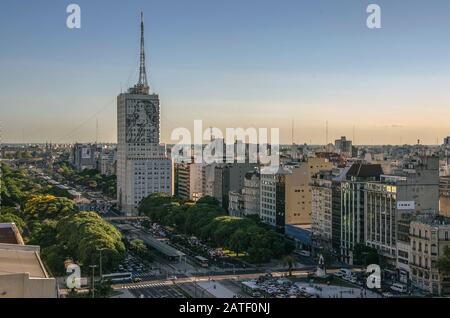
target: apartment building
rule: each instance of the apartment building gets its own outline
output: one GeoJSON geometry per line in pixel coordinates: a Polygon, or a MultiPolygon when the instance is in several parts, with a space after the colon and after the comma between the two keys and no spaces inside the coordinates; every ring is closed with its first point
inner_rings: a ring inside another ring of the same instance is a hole
{"type": "Polygon", "coordinates": [[[437,267],[437,262],[444,254],[445,249],[450,247],[450,218],[439,216],[425,215],[411,222],[410,227],[410,252],[409,263],[411,274],[411,281],[414,286],[433,295],[444,296],[450,295],[450,277],[442,274],[437,267]]]}
{"type": "Polygon", "coordinates": [[[311,216],[312,212],[312,190],[310,184],[313,176],[322,170],[330,170],[333,166],[326,158],[309,158],[305,161],[301,162],[292,168],[292,172],[286,176],[286,193],[285,204],[286,208],[285,215],[285,220],[286,224],[311,224],[312,222],[311,216]]]}

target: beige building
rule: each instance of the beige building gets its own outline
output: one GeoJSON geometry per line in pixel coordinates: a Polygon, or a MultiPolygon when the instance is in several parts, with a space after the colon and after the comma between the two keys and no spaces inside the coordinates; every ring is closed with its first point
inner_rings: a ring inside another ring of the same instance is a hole
{"type": "Polygon", "coordinates": [[[39,246],[23,245],[23,241],[14,223],[4,223],[0,225],[0,298],[56,298],[58,294],[56,280],[50,277],[46,271],[40,257],[40,250],[39,246]]]}
{"type": "Polygon", "coordinates": [[[444,277],[437,268],[437,260],[444,255],[445,248],[450,248],[450,218],[438,217],[428,216],[430,217],[422,217],[421,219],[411,222],[410,227],[410,257],[409,264],[411,272],[411,276],[412,284],[421,289],[431,294],[443,296],[444,295],[450,295],[450,277],[444,277]]]}
{"type": "Polygon", "coordinates": [[[285,200],[285,224],[311,224],[312,222],[311,216],[312,212],[312,196],[310,184],[314,175],[322,170],[328,170],[332,169],[332,164],[327,159],[321,158],[308,158],[307,162],[302,162],[297,166],[292,169],[292,174],[286,175],[285,200]]]}

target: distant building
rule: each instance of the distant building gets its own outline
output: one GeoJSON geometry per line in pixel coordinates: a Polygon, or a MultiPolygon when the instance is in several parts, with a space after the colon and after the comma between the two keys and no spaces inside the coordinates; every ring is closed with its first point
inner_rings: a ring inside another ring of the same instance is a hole
{"type": "Polygon", "coordinates": [[[450,146],[450,137],[446,137],[445,139],[444,137],[444,143],[443,141],[444,146],[450,146]]]}
{"type": "Polygon", "coordinates": [[[48,275],[40,257],[40,250],[39,246],[24,245],[23,240],[15,224],[13,223],[0,223],[0,298],[56,298],[58,295],[56,280],[48,275]]]}
{"type": "Polygon", "coordinates": [[[82,144],[76,143],[73,148],[71,157],[72,159],[72,164],[77,171],[82,171],[85,169],[97,169],[97,156],[98,154],[97,149],[97,145],[93,144],[82,144]]]}
{"type": "Polygon", "coordinates": [[[410,249],[409,264],[411,272],[411,281],[414,286],[431,294],[441,296],[446,296],[450,295],[450,277],[445,275],[438,270],[437,265],[438,259],[443,255],[446,248],[450,248],[450,218],[431,216],[423,216],[411,222],[410,227],[410,249]]]}
{"type": "Polygon", "coordinates": [[[244,187],[244,179],[247,172],[256,168],[258,164],[248,163],[226,163],[222,164],[213,164],[204,166],[203,171],[203,195],[207,195],[216,198],[224,209],[228,209],[229,205],[229,192],[241,192],[244,187]]]}
{"type": "Polygon", "coordinates": [[[100,169],[99,169],[101,174],[107,176],[116,175],[117,161],[117,150],[115,149],[111,149],[107,148],[109,149],[102,149],[101,153],[100,154],[99,165],[100,169]]]}
{"type": "Polygon", "coordinates": [[[342,154],[347,154],[345,155],[351,156],[352,154],[352,141],[348,140],[347,140],[345,136],[343,136],[340,138],[341,139],[335,140],[335,147],[338,152],[342,154]]]}

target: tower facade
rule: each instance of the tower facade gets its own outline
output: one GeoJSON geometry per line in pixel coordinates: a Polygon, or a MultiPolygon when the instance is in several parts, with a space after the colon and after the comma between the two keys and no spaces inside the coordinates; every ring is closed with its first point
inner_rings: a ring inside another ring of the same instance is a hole
{"type": "Polygon", "coordinates": [[[137,214],[137,208],[141,200],[152,193],[160,192],[173,194],[173,162],[167,155],[165,145],[160,144],[160,102],[158,94],[151,93],[147,80],[144,44],[144,26],[143,17],[141,13],[141,45],[139,81],[125,93],[121,93],[117,98],[118,149],[117,156],[117,193],[118,205],[122,212],[128,215],[137,214]]]}

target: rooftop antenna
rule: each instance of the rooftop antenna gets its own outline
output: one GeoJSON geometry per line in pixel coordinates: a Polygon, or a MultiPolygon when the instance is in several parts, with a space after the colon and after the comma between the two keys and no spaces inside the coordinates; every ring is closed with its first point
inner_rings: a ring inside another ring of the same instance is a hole
{"type": "Polygon", "coordinates": [[[138,93],[143,94],[148,94],[150,89],[148,84],[146,70],[145,52],[144,39],[144,22],[143,13],[141,10],[141,24],[140,29],[141,27],[140,46],[140,57],[139,78],[138,82],[135,86],[135,89],[138,93]]]}
{"type": "Polygon", "coordinates": [[[292,118],[291,131],[292,146],[293,144],[294,146],[294,118],[292,118]]]}
{"type": "Polygon", "coordinates": [[[96,118],[96,138],[95,142],[97,145],[98,141],[98,134],[99,130],[98,125],[98,118],[96,118]]]}
{"type": "Polygon", "coordinates": [[[355,145],[356,144],[355,135],[355,125],[353,125],[353,135],[352,140],[353,138],[353,144],[355,145]]]}

